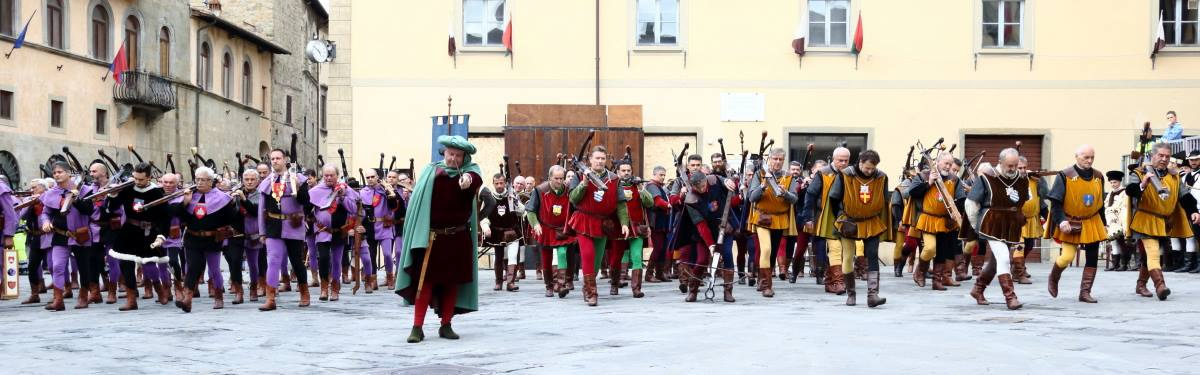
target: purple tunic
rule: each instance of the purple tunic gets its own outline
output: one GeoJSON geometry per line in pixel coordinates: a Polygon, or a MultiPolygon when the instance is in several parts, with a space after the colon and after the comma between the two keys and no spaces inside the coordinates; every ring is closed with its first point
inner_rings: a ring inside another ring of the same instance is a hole
{"type": "Polygon", "coordinates": [[[259,225],[258,206],[260,205],[262,195],[256,190],[245,194],[245,198],[241,202],[242,207],[239,210],[244,219],[245,247],[251,249],[258,249],[264,244],[258,239],[262,237],[259,225]]]}
{"type": "Polygon", "coordinates": [[[346,192],[339,200],[334,189],[322,182],[309,190],[309,197],[314,210],[315,221],[317,228],[329,228],[316,233],[316,239],[317,243],[332,241],[335,232],[357,214],[356,194],[351,190],[343,186],[346,192]]]}
{"type": "MultiPolygon", "coordinates": [[[[86,213],[80,211],[86,206],[92,206],[91,202],[81,202],[74,200],[72,206],[63,219],[60,209],[64,198],[69,192],[56,184],[40,196],[44,207],[40,220],[43,223],[51,223],[58,229],[64,229],[71,232],[90,226],[90,208],[86,213]],[[65,222],[66,228],[59,227],[65,222]]],[[[84,243],[78,243],[73,236],[68,236],[65,245],[70,246],[89,246],[91,243],[90,239],[84,243]]],[[[88,186],[82,186],[79,193],[80,197],[90,194],[92,189],[88,186]]],[[[59,236],[52,236],[53,242],[59,242],[53,238],[59,236]]]]}
{"type": "MultiPolygon", "coordinates": [[[[391,239],[395,239],[395,227],[402,224],[394,220],[394,213],[398,209],[399,199],[387,199],[386,190],[381,186],[372,187],[368,186],[360,190],[361,200],[365,209],[369,209],[373,213],[374,221],[374,236],[376,240],[391,239]],[[388,225],[383,218],[392,219],[392,224],[388,225]]],[[[401,194],[398,190],[396,194],[401,194]]]]}
{"type": "Polygon", "coordinates": [[[0,181],[0,216],[3,220],[2,236],[10,237],[15,235],[18,225],[19,217],[14,209],[14,198],[11,194],[12,192],[7,182],[0,181]]]}
{"type": "Polygon", "coordinates": [[[259,227],[267,238],[278,238],[296,240],[305,240],[306,226],[302,218],[304,214],[304,206],[308,200],[308,187],[306,183],[306,177],[300,174],[292,174],[293,181],[288,181],[272,171],[260,184],[257,191],[262,194],[262,203],[258,206],[259,227]],[[298,214],[301,218],[296,225],[288,218],[298,214]]]}

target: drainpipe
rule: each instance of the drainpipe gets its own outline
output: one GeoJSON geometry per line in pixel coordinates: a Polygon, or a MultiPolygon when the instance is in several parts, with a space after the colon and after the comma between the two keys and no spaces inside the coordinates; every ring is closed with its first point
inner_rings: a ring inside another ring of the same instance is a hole
{"type": "MultiPolygon", "coordinates": [[[[200,92],[208,88],[201,87],[195,92],[194,141],[194,145],[198,150],[200,146],[200,111],[201,107],[200,102],[200,92]]],[[[207,75],[200,71],[199,61],[201,52],[201,40],[202,32],[213,25],[217,22],[217,18],[214,14],[213,20],[208,24],[197,29],[196,45],[197,59],[197,77],[203,76],[207,79],[207,75]]],[[[212,83],[205,82],[210,85],[212,83]]]]}

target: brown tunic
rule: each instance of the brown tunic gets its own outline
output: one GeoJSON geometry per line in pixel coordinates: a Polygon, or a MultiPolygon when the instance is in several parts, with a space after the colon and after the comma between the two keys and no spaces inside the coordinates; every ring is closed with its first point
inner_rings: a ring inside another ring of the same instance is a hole
{"type": "Polygon", "coordinates": [[[973,201],[978,202],[983,210],[982,218],[977,226],[978,233],[986,238],[1013,243],[1021,243],[1021,232],[1026,220],[1021,209],[1024,204],[1029,198],[1029,180],[1022,175],[1018,175],[1016,179],[1008,179],[998,175],[992,175],[984,174],[980,178],[973,187],[971,196],[973,201]]]}
{"type": "MultiPolygon", "coordinates": [[[[461,227],[465,229],[453,234],[440,234],[431,239],[432,250],[428,252],[431,256],[425,276],[425,282],[435,284],[460,284],[474,281],[472,262],[475,262],[470,228],[465,226],[471,225],[472,204],[482,180],[477,174],[471,172],[472,184],[468,189],[460,189],[457,178],[452,178],[439,170],[434,178],[430,214],[430,230],[435,231],[448,228],[461,227]]],[[[406,269],[415,279],[419,277],[424,249],[413,249],[421,252],[413,254],[413,267],[406,269]]]]}

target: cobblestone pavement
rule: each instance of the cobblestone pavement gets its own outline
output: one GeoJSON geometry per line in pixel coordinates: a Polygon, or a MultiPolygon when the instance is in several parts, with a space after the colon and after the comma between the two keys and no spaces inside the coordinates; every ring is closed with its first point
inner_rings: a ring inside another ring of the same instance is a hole
{"type": "MultiPolygon", "coordinates": [[[[1136,272],[1100,272],[1093,294],[1100,304],[1076,303],[1080,269],[1066,270],[1057,300],[1046,294],[1046,265],[1031,265],[1035,284],[1017,286],[1025,308],[1015,312],[1004,309],[999,287],[994,284],[987,291],[991,306],[976,306],[967,294],[972,281],[944,293],[917,288],[908,277],[898,279],[885,274],[881,290],[889,303],[875,310],[865,307],[865,283],[859,282],[859,306],[843,306],[844,297],[825,294],[807,277],[794,284],[776,282],[776,298],[765,299],[746,286],[736,287],[737,303],[709,302],[685,303],[675,284],[645,284],[646,298],[634,299],[626,288],[613,298],[602,280],[599,307],[585,307],[578,289],[565,299],[543,297],[542,284],[530,274],[519,292],[492,292],[488,280],[481,287],[481,311],[457,317],[454,327],[463,340],[453,341],[436,338],[437,318],[431,313],[424,343],[405,344],[413,313],[393,293],[343,295],[340,302],[313,301],[312,308],[296,308],[297,292],[283,293],[278,311],[262,313],[253,302],[211,311],[210,299],[198,298],[191,315],[141,299],[139,311],[122,313],[113,305],[94,305],[88,308],[51,313],[36,305],[21,306],[17,300],[0,301],[0,323],[7,330],[0,358],[5,373],[280,373],[463,374],[486,373],[617,373],[636,369],[650,374],[741,373],[782,370],[792,373],[885,373],[954,372],[1019,374],[1084,373],[1194,374],[1200,371],[1197,299],[1200,294],[1200,274],[1167,274],[1167,281],[1174,293],[1166,303],[1133,295],[1136,272]]],[[[479,278],[491,280],[486,270],[479,278]]]]}

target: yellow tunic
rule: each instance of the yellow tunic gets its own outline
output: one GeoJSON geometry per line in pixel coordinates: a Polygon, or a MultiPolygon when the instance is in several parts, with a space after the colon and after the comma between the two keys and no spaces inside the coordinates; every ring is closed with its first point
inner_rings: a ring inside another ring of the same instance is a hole
{"type": "MultiPolygon", "coordinates": [[[[786,230],[788,234],[794,235],[796,229],[794,209],[793,204],[789,203],[781,197],[776,196],[767,184],[765,177],[760,177],[760,183],[765,187],[760,201],[756,202],[748,220],[752,230],[756,227],[777,230],[786,230]],[[757,225],[759,219],[768,215],[771,219],[771,224],[767,226],[763,226],[757,225]]],[[[777,180],[779,185],[785,189],[792,184],[792,175],[785,175],[777,180]]]]}
{"type": "Polygon", "coordinates": [[[821,182],[821,191],[819,197],[818,205],[814,210],[814,217],[809,219],[814,221],[814,225],[811,234],[824,238],[836,238],[835,234],[834,217],[835,213],[829,211],[829,201],[828,197],[830,189],[836,180],[837,174],[831,167],[827,166],[817,172],[817,178],[812,179],[814,184],[817,180],[821,182]]]}
{"type": "Polygon", "coordinates": [[[1064,243],[1077,244],[1088,244],[1097,242],[1107,239],[1107,233],[1105,225],[1099,214],[1104,209],[1103,200],[1103,180],[1098,172],[1094,172],[1092,180],[1086,180],[1075,175],[1067,177],[1061,173],[1058,178],[1065,178],[1064,186],[1063,209],[1067,219],[1081,221],[1083,227],[1079,233],[1068,234],[1058,230],[1058,223],[1048,223],[1047,236],[1064,243]]]}
{"type": "MultiPolygon", "coordinates": [[[[921,212],[917,221],[916,228],[923,232],[930,233],[941,233],[953,231],[948,227],[954,225],[946,206],[948,204],[954,204],[954,197],[948,197],[943,204],[943,198],[938,190],[931,183],[929,189],[924,195],[921,207],[921,212]]],[[[951,194],[954,194],[957,180],[944,180],[945,189],[951,194]]]]}
{"type": "MultiPolygon", "coordinates": [[[[1169,191],[1165,199],[1159,196],[1154,190],[1153,185],[1148,185],[1138,200],[1136,209],[1130,221],[1130,230],[1150,237],[1163,237],[1186,238],[1192,236],[1191,227],[1187,219],[1186,214],[1178,205],[1180,177],[1174,173],[1168,173],[1160,179],[1169,191]]],[[[1144,174],[1141,170],[1134,172],[1140,181],[1144,174]]]]}
{"type": "MultiPolygon", "coordinates": [[[[890,233],[891,222],[886,205],[885,191],[887,179],[885,174],[878,172],[874,178],[866,179],[853,175],[851,170],[842,174],[842,199],[843,213],[838,217],[838,221],[845,219],[853,220],[857,225],[857,234],[854,239],[864,239],[874,237],[886,231],[890,233]]],[[[840,230],[841,225],[835,224],[840,230]]]]}
{"type": "Polygon", "coordinates": [[[1037,238],[1042,236],[1044,232],[1039,215],[1043,198],[1039,193],[1040,179],[1036,177],[1029,177],[1029,199],[1022,207],[1022,212],[1026,220],[1022,230],[1022,238],[1037,238]]]}

